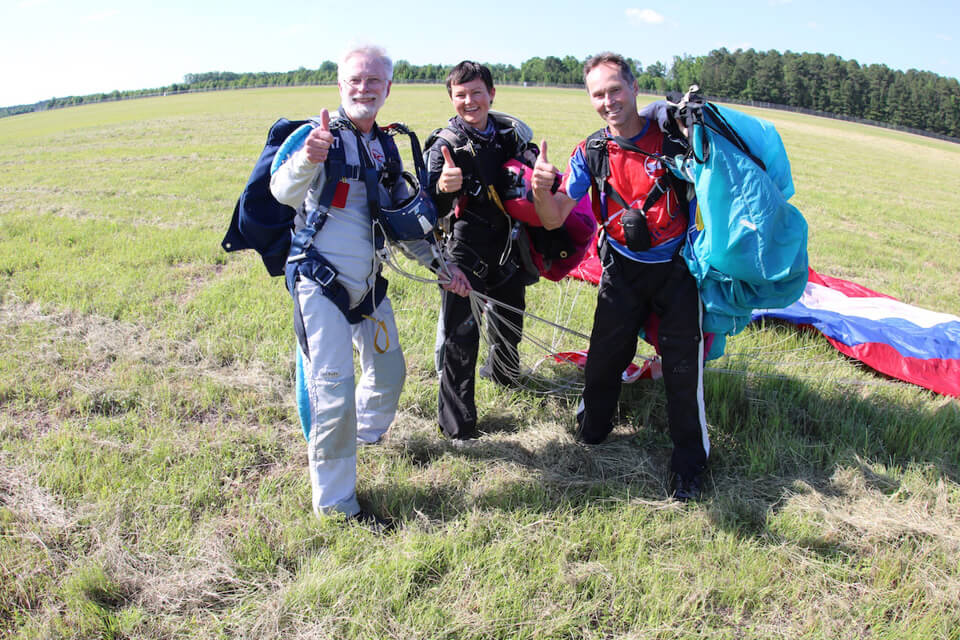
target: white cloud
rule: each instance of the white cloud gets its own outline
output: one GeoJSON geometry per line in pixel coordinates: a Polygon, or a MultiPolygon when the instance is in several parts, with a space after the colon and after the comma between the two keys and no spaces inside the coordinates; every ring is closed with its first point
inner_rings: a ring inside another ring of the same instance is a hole
{"type": "Polygon", "coordinates": [[[769,7],[770,6],[779,6],[786,5],[792,3],[792,0],[768,0],[769,7]]]}
{"type": "Polygon", "coordinates": [[[949,42],[952,41],[952,37],[946,34],[936,34],[936,36],[935,37],[941,40],[949,42]]]}
{"type": "Polygon", "coordinates": [[[651,9],[629,8],[625,10],[625,14],[630,22],[636,25],[653,24],[662,24],[665,20],[664,16],[651,9]]]}

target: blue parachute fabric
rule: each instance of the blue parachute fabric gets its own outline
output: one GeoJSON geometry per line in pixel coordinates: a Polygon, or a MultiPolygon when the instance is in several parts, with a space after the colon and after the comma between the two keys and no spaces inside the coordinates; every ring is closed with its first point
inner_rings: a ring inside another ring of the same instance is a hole
{"type": "Polygon", "coordinates": [[[703,112],[708,124],[716,124],[716,119],[721,118],[734,129],[752,152],[763,161],[767,174],[788,200],[795,194],[789,159],[781,138],[774,125],[770,122],[718,104],[708,103],[712,110],[703,112]]]}
{"type": "Polygon", "coordinates": [[[270,190],[270,178],[277,165],[275,161],[280,149],[284,149],[284,159],[296,149],[284,143],[293,132],[302,133],[301,142],[309,132],[312,120],[292,121],[282,118],[274,123],[268,132],[267,141],[256,162],[243,191],[237,201],[229,227],[221,243],[222,247],[229,252],[247,249],[252,249],[258,252],[270,276],[283,275],[291,239],[291,231],[297,210],[275,200],[270,190]]]}
{"type": "Polygon", "coordinates": [[[302,146],[314,127],[312,123],[307,123],[294,130],[283,142],[277,150],[271,163],[269,173],[272,176],[289,157],[302,146]]]}
{"type": "MultiPolygon", "coordinates": [[[[698,202],[697,228],[690,232],[682,251],[691,273],[698,282],[705,310],[703,330],[719,335],[735,335],[749,323],[753,309],[786,307],[799,299],[807,283],[807,225],[800,211],[786,200],[794,192],[788,159],[779,135],[770,123],[727,108],[716,107],[725,120],[748,145],[750,151],[765,163],[766,171],[732,142],[709,126],[695,124],[692,134],[693,159],[687,161],[685,167],[693,180],[698,202]]],[[[714,113],[704,109],[706,125],[713,124],[714,113]]],[[[722,339],[711,351],[711,355],[724,346],[722,339]]]]}
{"type": "Polygon", "coordinates": [[[306,384],[306,375],[304,371],[303,358],[303,351],[298,347],[296,353],[295,392],[297,409],[305,439],[309,442],[310,434],[312,426],[312,410],[310,405],[309,394],[306,384]]]}

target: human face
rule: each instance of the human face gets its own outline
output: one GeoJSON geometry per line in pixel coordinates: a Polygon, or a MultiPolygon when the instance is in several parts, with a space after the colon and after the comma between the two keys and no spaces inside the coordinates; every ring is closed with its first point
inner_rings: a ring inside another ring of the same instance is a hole
{"type": "Polygon", "coordinates": [[[468,124],[477,129],[482,130],[486,128],[488,115],[495,93],[494,87],[488,90],[482,78],[478,77],[463,84],[452,84],[450,91],[451,101],[457,114],[468,124]]]}
{"type": "Polygon", "coordinates": [[[369,131],[390,90],[391,82],[387,80],[384,66],[378,57],[359,54],[348,59],[340,71],[339,87],[342,105],[349,118],[363,131],[369,131]]]}
{"type": "Polygon", "coordinates": [[[623,78],[619,68],[614,64],[602,63],[590,70],[585,79],[588,93],[594,108],[615,135],[630,137],[639,133],[641,122],[637,109],[636,101],[639,90],[636,82],[629,84],[623,78]]]}

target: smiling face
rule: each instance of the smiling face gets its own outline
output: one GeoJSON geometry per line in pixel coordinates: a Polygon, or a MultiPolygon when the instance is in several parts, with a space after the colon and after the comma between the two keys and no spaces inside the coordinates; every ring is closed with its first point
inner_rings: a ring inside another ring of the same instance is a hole
{"type": "Polygon", "coordinates": [[[358,53],[347,60],[339,71],[339,87],[342,105],[349,118],[363,131],[369,131],[373,124],[390,91],[391,83],[387,78],[387,73],[382,61],[377,57],[358,53]]]}
{"type": "Polygon", "coordinates": [[[495,94],[495,88],[488,89],[482,78],[478,77],[462,84],[450,84],[450,95],[452,103],[456,112],[466,123],[475,128],[481,130],[485,129],[487,125],[488,114],[495,94]]]}
{"type": "Polygon", "coordinates": [[[585,79],[588,93],[594,108],[600,116],[607,124],[612,134],[630,138],[640,132],[642,122],[637,110],[636,101],[639,89],[635,80],[632,84],[625,81],[618,66],[610,63],[601,63],[590,70],[585,79]]]}

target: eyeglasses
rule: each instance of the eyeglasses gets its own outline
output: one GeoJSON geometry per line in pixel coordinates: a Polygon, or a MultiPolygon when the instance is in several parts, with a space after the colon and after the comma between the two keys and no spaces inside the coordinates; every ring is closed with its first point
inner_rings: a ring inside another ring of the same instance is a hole
{"type": "Polygon", "coordinates": [[[358,90],[365,85],[368,89],[376,91],[381,89],[385,85],[385,81],[382,77],[372,76],[362,77],[358,76],[355,76],[345,79],[346,83],[353,88],[358,90]]]}

